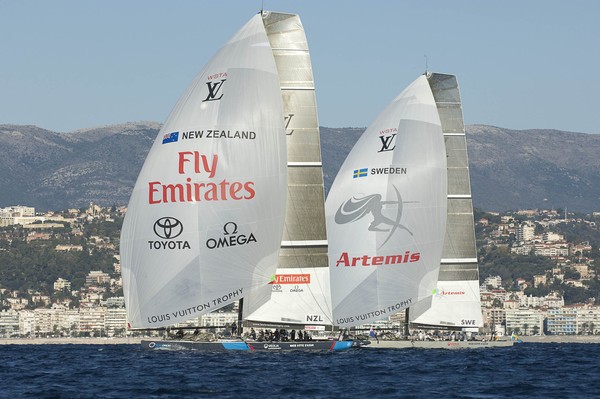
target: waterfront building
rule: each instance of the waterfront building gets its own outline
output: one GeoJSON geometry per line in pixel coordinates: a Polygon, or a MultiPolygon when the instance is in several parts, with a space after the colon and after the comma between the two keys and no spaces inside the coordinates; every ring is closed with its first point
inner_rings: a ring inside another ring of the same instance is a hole
{"type": "Polygon", "coordinates": [[[19,313],[19,331],[22,336],[35,336],[35,316],[33,311],[29,310],[20,310],[19,313]]]}
{"type": "Polygon", "coordinates": [[[230,325],[234,322],[238,323],[237,322],[238,318],[238,312],[218,312],[218,311],[203,315],[200,319],[200,326],[221,326],[230,325]]]}
{"type": "Polygon", "coordinates": [[[35,322],[35,332],[37,336],[52,335],[56,331],[58,331],[58,324],[59,324],[55,309],[38,308],[34,310],[35,322]]]}
{"type": "Polygon", "coordinates": [[[127,329],[127,324],[126,309],[123,307],[110,307],[106,309],[105,318],[104,322],[105,330],[108,336],[113,336],[123,334],[127,329]]]}
{"type": "Polygon", "coordinates": [[[488,321],[486,323],[489,327],[490,332],[502,333],[502,336],[505,332],[506,318],[506,313],[505,309],[497,308],[493,308],[489,309],[483,309],[484,319],[488,321]]]}
{"type": "Polygon", "coordinates": [[[80,322],[80,318],[79,309],[71,309],[64,308],[57,310],[58,316],[58,326],[61,336],[72,336],[76,334],[79,330],[80,322]]]}
{"type": "Polygon", "coordinates": [[[582,305],[577,311],[577,333],[586,335],[591,334],[596,334],[600,333],[600,306],[586,305],[582,305]]]}
{"type": "Polygon", "coordinates": [[[105,330],[105,321],[106,307],[86,307],[84,308],[80,308],[80,324],[79,331],[84,334],[92,336],[100,336],[105,330]]]}
{"type": "Polygon", "coordinates": [[[525,335],[532,335],[542,333],[543,329],[544,313],[538,309],[522,308],[517,309],[506,309],[506,330],[508,334],[514,332],[525,335]]]}
{"type": "Polygon", "coordinates": [[[577,333],[577,308],[573,306],[564,306],[564,307],[548,309],[547,314],[547,333],[559,335],[571,335],[577,333]]]}
{"type": "Polygon", "coordinates": [[[19,331],[19,313],[14,310],[10,309],[8,310],[2,310],[0,313],[0,337],[7,338],[18,335],[19,331]]]}
{"type": "Polygon", "coordinates": [[[405,325],[406,321],[406,312],[397,312],[389,317],[390,325],[391,328],[399,328],[405,325]]]}

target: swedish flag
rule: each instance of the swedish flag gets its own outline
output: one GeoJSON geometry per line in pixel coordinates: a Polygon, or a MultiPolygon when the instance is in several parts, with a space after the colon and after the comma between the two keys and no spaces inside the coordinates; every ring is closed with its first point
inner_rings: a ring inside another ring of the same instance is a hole
{"type": "Polygon", "coordinates": [[[360,168],[362,169],[358,169],[354,170],[353,174],[353,178],[355,178],[366,177],[367,175],[368,168],[360,168]]]}

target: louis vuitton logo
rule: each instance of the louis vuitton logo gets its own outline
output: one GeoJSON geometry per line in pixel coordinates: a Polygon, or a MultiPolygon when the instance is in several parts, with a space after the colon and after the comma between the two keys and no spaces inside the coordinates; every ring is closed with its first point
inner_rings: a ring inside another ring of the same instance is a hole
{"type": "Polygon", "coordinates": [[[291,113],[287,115],[289,116],[284,117],[286,131],[286,135],[292,135],[294,131],[294,129],[288,132],[288,130],[290,123],[292,119],[295,114],[291,114],[291,113]]]}
{"type": "Polygon", "coordinates": [[[202,102],[219,100],[223,97],[223,93],[218,97],[220,91],[226,79],[223,79],[217,82],[206,82],[209,92],[207,97],[202,102]]]}
{"type": "Polygon", "coordinates": [[[392,151],[395,149],[395,140],[396,134],[394,134],[390,136],[379,136],[380,139],[382,143],[382,148],[377,152],[392,151]]]}

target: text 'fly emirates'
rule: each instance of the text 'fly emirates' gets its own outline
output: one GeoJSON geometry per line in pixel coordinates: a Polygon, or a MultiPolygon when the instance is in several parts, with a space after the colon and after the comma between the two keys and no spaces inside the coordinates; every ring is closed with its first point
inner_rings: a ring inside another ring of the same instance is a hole
{"type": "MultiPolygon", "coordinates": [[[[148,183],[148,196],[149,204],[208,201],[247,200],[255,198],[254,181],[229,181],[225,178],[219,182],[194,182],[191,177],[187,177],[184,182],[168,182],[152,181],[148,183]]],[[[215,176],[218,165],[218,155],[204,155],[197,151],[178,152],[177,164],[178,172],[181,175],[191,174],[200,175],[211,179],[215,176]]]]}

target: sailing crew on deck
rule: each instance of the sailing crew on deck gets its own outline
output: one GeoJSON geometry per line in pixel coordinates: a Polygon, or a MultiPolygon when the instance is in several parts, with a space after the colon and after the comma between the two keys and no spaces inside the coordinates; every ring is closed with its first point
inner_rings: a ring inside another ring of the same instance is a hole
{"type": "Polygon", "coordinates": [[[369,336],[372,338],[375,338],[377,343],[379,343],[379,341],[376,333],[374,329],[372,327],[369,332],[369,336]]]}

